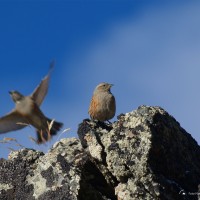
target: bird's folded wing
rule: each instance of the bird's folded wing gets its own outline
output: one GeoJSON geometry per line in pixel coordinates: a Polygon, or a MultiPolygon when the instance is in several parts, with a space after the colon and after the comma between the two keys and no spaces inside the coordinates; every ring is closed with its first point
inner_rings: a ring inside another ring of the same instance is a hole
{"type": "Polygon", "coordinates": [[[51,72],[54,66],[54,61],[50,64],[50,68],[48,73],[40,83],[35,89],[31,95],[31,96],[38,106],[40,106],[42,103],[48,91],[48,89],[50,77],[51,72]]]}
{"type": "Polygon", "coordinates": [[[97,108],[99,105],[99,101],[97,100],[98,99],[93,96],[91,100],[88,113],[89,113],[91,117],[95,115],[95,112],[97,112],[97,108]]]}
{"type": "Polygon", "coordinates": [[[15,111],[13,111],[6,115],[0,118],[0,134],[21,129],[28,125],[24,118],[19,113],[14,110],[15,111]]]}

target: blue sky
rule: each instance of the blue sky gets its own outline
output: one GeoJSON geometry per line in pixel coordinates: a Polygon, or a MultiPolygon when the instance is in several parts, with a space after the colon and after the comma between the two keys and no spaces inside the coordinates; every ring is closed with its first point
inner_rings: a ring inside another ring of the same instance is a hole
{"type": "MultiPolygon", "coordinates": [[[[32,148],[46,152],[58,138],[67,137],[77,137],[77,127],[82,120],[89,117],[87,113],[92,93],[97,84],[104,81],[114,84],[112,91],[116,98],[117,104],[117,110],[115,120],[117,115],[135,110],[138,106],[143,105],[161,106],[179,121],[182,127],[188,131],[200,144],[199,107],[200,97],[199,90],[200,80],[199,76],[200,72],[200,1],[147,1],[143,0],[121,1],[58,1],[37,0],[17,1],[8,1],[0,0],[0,25],[1,29],[0,40],[0,56],[1,60],[0,75],[0,116],[6,115],[15,106],[7,92],[11,90],[17,90],[26,95],[31,93],[48,71],[49,63],[53,58],[57,61],[51,77],[49,92],[41,107],[42,111],[48,116],[64,123],[63,129],[70,128],[70,131],[55,137],[45,145],[38,146],[31,141],[28,136],[36,137],[34,129],[29,127],[22,130],[0,135],[0,141],[5,137],[16,138],[19,143],[28,148],[32,148]]],[[[8,147],[19,149],[15,144],[0,144],[0,157],[7,157],[9,151],[8,147]]]]}

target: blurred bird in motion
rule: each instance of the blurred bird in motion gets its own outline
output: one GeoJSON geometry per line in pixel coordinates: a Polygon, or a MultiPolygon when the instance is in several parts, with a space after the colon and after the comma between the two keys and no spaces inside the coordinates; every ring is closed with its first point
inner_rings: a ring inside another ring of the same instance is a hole
{"type": "Polygon", "coordinates": [[[101,121],[101,122],[110,120],[111,119],[114,117],[116,111],[116,107],[115,98],[111,92],[110,90],[113,85],[114,84],[104,83],[99,83],[101,84],[97,85],[94,91],[89,108],[89,110],[88,112],[91,118],[91,119],[101,121]]]}
{"type": "Polygon", "coordinates": [[[52,62],[48,73],[40,83],[35,89],[32,94],[28,96],[24,96],[20,93],[17,91],[11,91],[9,92],[12,98],[15,103],[15,107],[11,112],[4,116],[0,118],[0,134],[18,130],[23,128],[27,126],[27,125],[31,125],[36,128],[37,136],[37,143],[39,144],[44,143],[49,140],[50,140],[52,136],[57,134],[57,133],[61,128],[63,124],[59,122],[47,118],[39,108],[43,101],[48,91],[48,90],[50,75],[54,65],[54,62],[52,62]]]}

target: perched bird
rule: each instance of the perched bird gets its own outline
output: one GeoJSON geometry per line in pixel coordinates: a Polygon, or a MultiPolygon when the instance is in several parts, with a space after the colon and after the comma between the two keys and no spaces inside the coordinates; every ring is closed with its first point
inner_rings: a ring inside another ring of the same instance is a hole
{"type": "Polygon", "coordinates": [[[116,108],[115,98],[111,92],[110,90],[113,85],[108,83],[100,83],[95,89],[92,97],[88,112],[92,120],[97,120],[104,122],[102,121],[107,121],[113,118],[115,114],[116,108]]]}
{"type": "Polygon", "coordinates": [[[45,97],[48,91],[49,80],[50,78],[50,73],[52,69],[53,66],[51,65],[49,72],[41,82],[36,88],[32,94],[28,96],[24,96],[20,93],[16,91],[13,91],[9,92],[12,98],[15,103],[15,107],[11,112],[4,116],[0,118],[0,133],[4,133],[21,129],[27,126],[27,125],[31,125],[36,128],[37,136],[37,142],[38,144],[43,143],[47,141],[51,138],[52,135],[56,135],[57,131],[59,131],[63,124],[59,122],[54,121],[46,117],[39,108],[45,97]]]}

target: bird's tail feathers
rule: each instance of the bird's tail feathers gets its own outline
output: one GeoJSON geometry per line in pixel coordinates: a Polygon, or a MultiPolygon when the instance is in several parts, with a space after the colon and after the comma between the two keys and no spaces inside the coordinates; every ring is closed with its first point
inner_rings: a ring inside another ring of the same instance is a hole
{"type": "Polygon", "coordinates": [[[44,131],[42,130],[37,130],[37,143],[39,144],[44,143],[50,140],[52,136],[57,134],[58,131],[62,128],[63,124],[63,123],[55,121],[56,120],[47,119],[48,126],[48,130],[44,131]]]}

